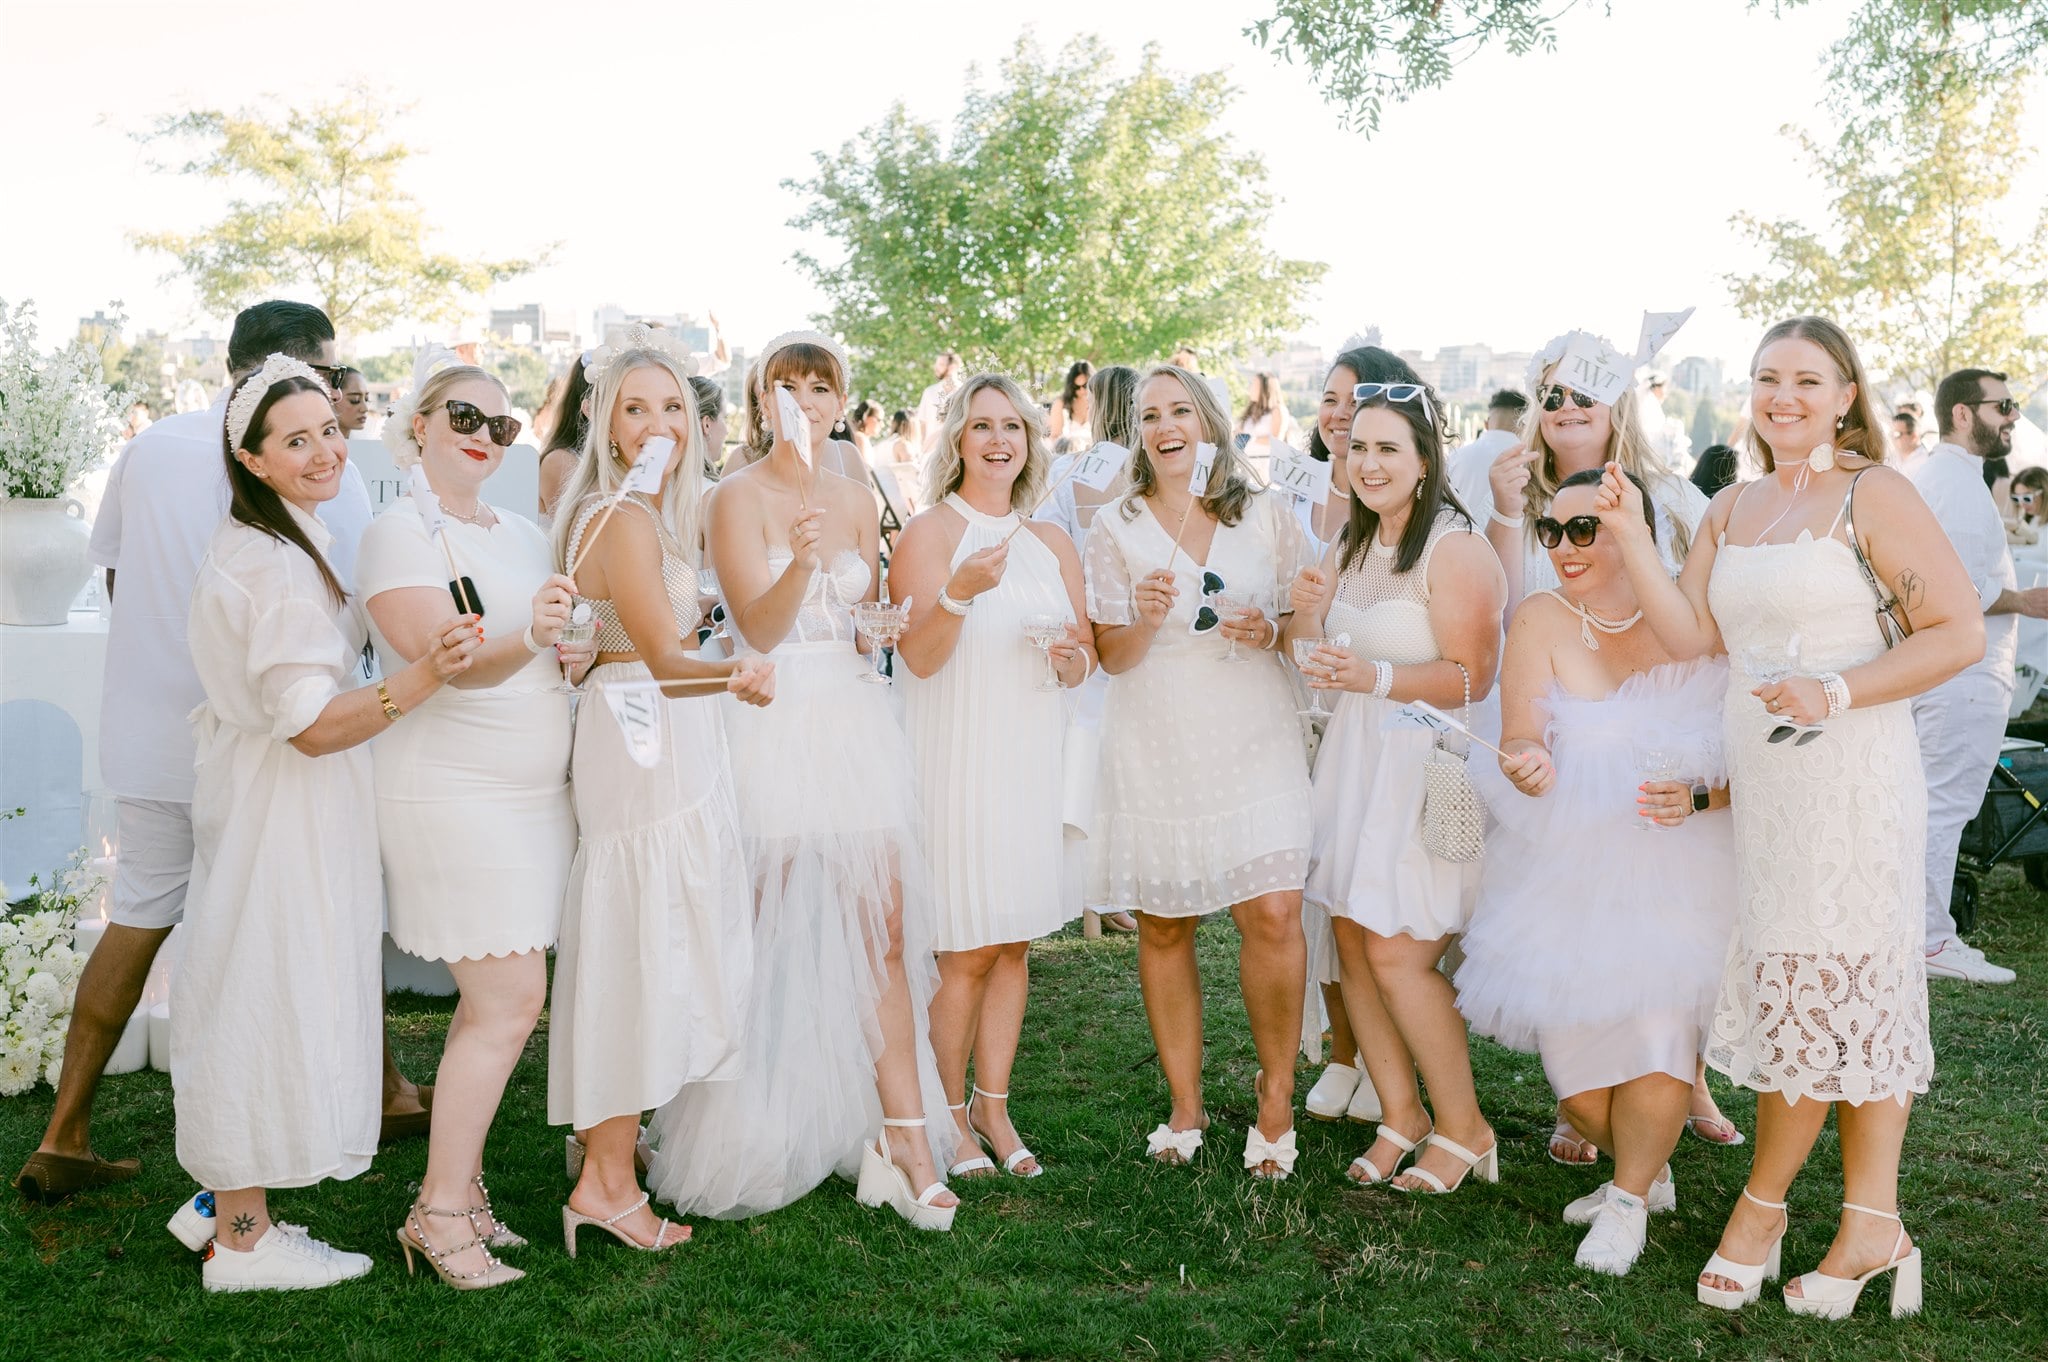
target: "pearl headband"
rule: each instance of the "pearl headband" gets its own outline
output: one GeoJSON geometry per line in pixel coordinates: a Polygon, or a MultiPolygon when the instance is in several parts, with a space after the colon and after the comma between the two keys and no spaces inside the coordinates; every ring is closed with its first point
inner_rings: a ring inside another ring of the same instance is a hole
{"type": "Polygon", "coordinates": [[[271,387],[287,378],[303,378],[314,382],[324,395],[330,391],[313,369],[304,362],[281,353],[274,353],[266,357],[260,368],[239,386],[228,404],[226,415],[226,430],[231,450],[243,448],[243,442],[257,410],[271,387]]]}

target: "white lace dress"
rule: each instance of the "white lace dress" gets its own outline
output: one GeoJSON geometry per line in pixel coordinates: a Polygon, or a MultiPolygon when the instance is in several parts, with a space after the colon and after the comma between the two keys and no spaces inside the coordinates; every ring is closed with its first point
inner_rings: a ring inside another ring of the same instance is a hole
{"type": "MultiPolygon", "coordinates": [[[[882,1120],[874,1067],[884,1048],[878,1008],[889,941],[886,916],[900,884],[902,956],[909,983],[928,1136],[941,1169],[951,1163],[955,1131],[929,1050],[927,1008],[936,986],[933,898],[924,856],[910,749],[886,688],[859,680],[870,664],[856,649],[851,610],[869,591],[871,572],[860,555],[847,550],[814,574],[787,638],[767,654],[776,663],[776,696],[766,708],[726,704],[742,835],[757,898],[753,974],[739,1066],[721,1080],[689,1084],[654,1118],[659,1150],[648,1175],[651,1192],[684,1212],[729,1220],[771,1211],[801,1198],[836,1170],[851,1177],[882,1120]]],[[[779,576],[791,557],[782,549],[768,552],[768,569],[779,576]]]]}
{"type": "MultiPolygon", "coordinates": [[[[1304,897],[1331,915],[1344,917],[1383,937],[1406,933],[1421,942],[1461,932],[1472,907],[1480,864],[1440,861],[1422,844],[1423,769],[1434,742],[1430,731],[1407,723],[1388,728],[1397,704],[1365,693],[1341,692],[1317,754],[1314,784],[1314,850],[1304,897]]],[[[1471,532],[1463,518],[1445,509],[1432,529],[1423,554],[1409,572],[1396,573],[1397,547],[1371,543],[1358,563],[1340,574],[1325,620],[1325,637],[1348,634],[1354,655],[1404,667],[1442,658],[1428,615],[1430,557],[1447,534],[1471,532]]]]}
{"type": "Polygon", "coordinates": [[[1141,498],[1130,499],[1134,517],[1125,519],[1122,504],[1101,509],[1090,528],[1085,555],[1090,617],[1103,625],[1128,625],[1136,619],[1131,586],[1148,573],[1172,564],[1179,595],[1141,663],[1109,682],[1096,816],[1099,840],[1089,901],[1130,906],[1162,918],[1204,915],[1264,894],[1301,888],[1309,853],[1309,782],[1292,693],[1278,656],[1240,643],[1240,664],[1224,662],[1228,644],[1218,630],[1191,633],[1206,574],[1223,579],[1226,589],[1252,593],[1270,618],[1297,570],[1308,560],[1308,546],[1284,494],[1254,494],[1237,526],[1217,526],[1205,566],[1195,564],[1141,498]]]}
{"type": "Polygon", "coordinates": [[[1741,1085],[1786,1096],[1855,1103],[1927,1091],[1933,1068],[1922,940],[1927,798],[1911,708],[1903,701],[1851,710],[1825,722],[1823,736],[1805,746],[1766,741],[1777,722],[1749,692],[1758,682],[1744,671],[1745,651],[1759,647],[1783,658],[1791,635],[1799,635],[1798,670],[1809,674],[1850,670],[1883,652],[1871,593],[1846,542],[1804,534],[1792,543],[1719,547],[1709,587],[1710,605],[1734,665],[1724,710],[1739,870],[1736,928],[1707,1053],[1708,1062],[1741,1085]]]}

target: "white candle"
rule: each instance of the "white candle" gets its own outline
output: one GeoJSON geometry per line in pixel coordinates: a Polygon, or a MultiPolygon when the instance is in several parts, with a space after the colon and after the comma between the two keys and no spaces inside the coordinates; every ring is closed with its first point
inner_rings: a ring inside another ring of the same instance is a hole
{"type": "Polygon", "coordinates": [[[151,1068],[161,1072],[170,1072],[170,1009],[167,1001],[148,1008],[148,1061],[151,1068]]]}
{"type": "Polygon", "coordinates": [[[77,924],[74,935],[73,949],[81,954],[89,956],[99,943],[108,925],[105,920],[97,916],[81,918],[77,924]]]}

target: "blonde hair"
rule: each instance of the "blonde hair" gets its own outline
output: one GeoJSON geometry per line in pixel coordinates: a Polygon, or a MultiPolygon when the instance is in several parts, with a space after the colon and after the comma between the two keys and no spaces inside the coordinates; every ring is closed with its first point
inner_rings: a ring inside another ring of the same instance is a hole
{"type": "Polygon", "coordinates": [[[1143,439],[1141,409],[1143,389],[1156,377],[1173,377],[1186,390],[1197,412],[1203,441],[1214,445],[1217,451],[1210,478],[1208,494],[1201,498],[1204,508],[1223,525],[1238,524],[1253,492],[1244,464],[1236,452],[1232,419],[1205,380],[1187,369],[1171,364],[1157,364],[1143,371],[1132,390],[1130,428],[1133,435],[1131,470],[1132,493],[1126,497],[1120,513],[1126,521],[1136,517],[1138,499],[1155,494],[1159,488],[1158,473],[1152,466],[1143,439]]]}
{"type": "Polygon", "coordinates": [[[1050,455],[1040,410],[1011,378],[997,373],[982,373],[971,376],[947,402],[939,438],[922,472],[929,499],[935,503],[959,489],[964,479],[964,461],[961,451],[971,401],[982,390],[996,390],[1012,405],[1026,430],[1025,466],[1011,486],[1011,507],[1029,510],[1036,507],[1049,478],[1050,455]]]}
{"type": "Polygon", "coordinates": [[[457,364],[435,370],[408,399],[410,409],[396,429],[394,442],[386,442],[392,450],[394,464],[401,469],[408,469],[419,462],[423,454],[423,448],[413,427],[413,418],[429,416],[441,407],[456,386],[474,380],[486,381],[496,387],[509,403],[509,392],[502,381],[480,366],[457,364]]]}
{"type": "Polygon", "coordinates": [[[686,415],[681,459],[676,460],[665,484],[658,518],[693,567],[699,562],[699,547],[705,478],[702,435],[693,390],[686,376],[670,356],[652,348],[636,348],[622,352],[607,365],[589,391],[590,417],[578,462],[556,503],[558,509],[552,533],[555,560],[560,570],[567,572],[569,542],[584,503],[592,497],[613,497],[630,467],[630,460],[617,447],[611,437],[612,416],[627,374],[648,367],[660,367],[674,378],[686,415]]]}
{"type": "MultiPolygon", "coordinates": [[[[1681,481],[1664,467],[1641,424],[1637,390],[1632,385],[1610,406],[1610,435],[1604,462],[1615,462],[1647,488],[1666,486],[1681,481]]],[[[1530,403],[1524,418],[1527,450],[1541,455],[1530,467],[1531,478],[1526,490],[1527,503],[1532,512],[1526,520],[1525,536],[1534,544],[1534,519],[1553,501],[1562,480],[1542,430],[1540,391],[1553,377],[1556,361],[1542,371],[1535,389],[1539,399],[1530,403]]],[[[1691,535],[1684,523],[1676,516],[1669,516],[1672,559],[1682,563],[1689,552],[1691,535]]]]}
{"type": "MultiPolygon", "coordinates": [[[[1805,339],[1819,346],[1836,366],[1841,380],[1855,386],[1855,396],[1839,430],[1830,439],[1837,451],[1858,455],[1874,463],[1884,463],[1889,424],[1876,405],[1874,392],[1854,344],[1840,326],[1819,316],[1796,316],[1776,323],[1765,332],[1754,353],[1748,370],[1753,380],[1762,351],[1779,340],[1791,338],[1805,339]]],[[[1750,438],[1766,473],[1775,469],[1775,457],[1762,430],[1751,425],[1750,438]]]]}

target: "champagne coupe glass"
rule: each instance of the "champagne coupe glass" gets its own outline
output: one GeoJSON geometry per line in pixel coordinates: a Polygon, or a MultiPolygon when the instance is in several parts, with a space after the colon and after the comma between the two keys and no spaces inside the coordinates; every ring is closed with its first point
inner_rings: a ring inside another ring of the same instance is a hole
{"type": "Polygon", "coordinates": [[[1050,647],[1064,635],[1067,621],[1064,616],[1042,613],[1026,614],[1022,620],[1023,631],[1028,642],[1043,654],[1045,659],[1044,676],[1034,688],[1040,691],[1059,691],[1062,687],[1050,656],[1050,647]]]}
{"type": "Polygon", "coordinates": [[[906,607],[880,602],[862,602],[856,606],[856,627],[870,642],[872,668],[861,675],[861,680],[871,684],[891,685],[890,679],[883,671],[883,650],[894,644],[905,627],[907,612],[906,607]]]}
{"type": "MultiPolygon", "coordinates": [[[[1251,593],[1239,591],[1224,591],[1216,594],[1211,598],[1220,615],[1250,607],[1256,602],[1251,593]]],[[[1251,660],[1237,653],[1237,640],[1233,637],[1228,640],[1229,647],[1222,661],[1234,663],[1243,663],[1251,660]]]]}
{"type": "MultiPolygon", "coordinates": [[[[1307,638],[1297,637],[1292,642],[1292,654],[1297,667],[1305,678],[1313,674],[1311,665],[1314,653],[1326,641],[1320,637],[1307,638]]],[[[1321,691],[1311,686],[1309,708],[1296,711],[1298,716],[1315,720],[1329,717],[1331,712],[1323,704],[1321,691]]]]}
{"type": "MultiPolygon", "coordinates": [[[[1682,754],[1667,744],[1653,739],[1636,742],[1633,753],[1637,771],[1645,782],[1678,780],[1682,767],[1682,754]]],[[[1657,825],[1654,819],[1640,817],[1640,810],[1636,825],[1639,831],[1647,831],[1657,825]]]]}
{"type": "MultiPolygon", "coordinates": [[[[577,601],[573,607],[569,623],[565,624],[560,632],[559,643],[565,645],[580,645],[588,642],[595,636],[596,628],[591,605],[586,601],[577,601]]],[[[553,693],[580,694],[579,688],[568,680],[568,672],[564,668],[561,682],[550,689],[553,693]]]]}

